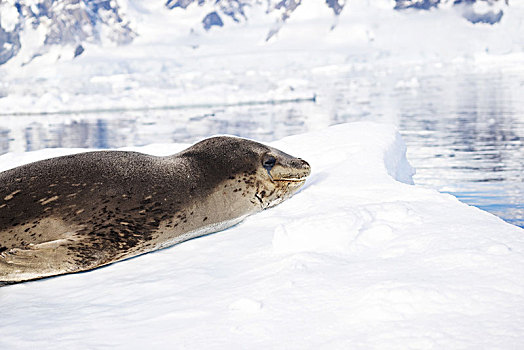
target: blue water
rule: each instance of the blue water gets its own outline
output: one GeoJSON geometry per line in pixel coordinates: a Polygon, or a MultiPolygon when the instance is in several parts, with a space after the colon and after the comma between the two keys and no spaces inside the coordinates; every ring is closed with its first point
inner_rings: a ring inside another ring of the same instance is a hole
{"type": "Polygon", "coordinates": [[[61,115],[0,116],[0,154],[12,151],[29,151],[52,147],[112,148],[157,143],[192,142],[214,134],[232,134],[264,141],[269,141],[339,123],[361,120],[396,123],[408,147],[408,160],[418,170],[414,178],[416,184],[431,187],[454,195],[462,201],[488,211],[517,226],[524,227],[524,69],[519,72],[508,68],[490,69],[486,71],[465,66],[449,70],[444,67],[421,67],[399,71],[393,67],[380,70],[356,70],[330,77],[321,77],[313,83],[317,88],[315,101],[307,100],[280,103],[209,106],[163,110],[109,111],[96,113],[61,115]]]}
{"type": "Polygon", "coordinates": [[[420,88],[425,88],[425,94],[418,99],[406,102],[405,110],[409,112],[401,118],[400,128],[408,147],[408,156],[412,164],[417,168],[416,183],[430,186],[454,195],[460,200],[490,212],[517,226],[524,227],[524,75],[500,71],[487,73],[469,72],[460,74],[445,82],[442,77],[429,77],[420,81],[420,88]],[[413,117],[413,111],[420,114],[413,117]]]}

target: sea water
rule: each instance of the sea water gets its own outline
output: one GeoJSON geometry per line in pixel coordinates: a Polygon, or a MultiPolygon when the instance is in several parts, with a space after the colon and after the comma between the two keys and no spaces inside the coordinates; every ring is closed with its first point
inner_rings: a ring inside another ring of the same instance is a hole
{"type": "Polygon", "coordinates": [[[382,65],[378,67],[353,65],[350,69],[342,69],[334,74],[312,74],[309,78],[309,92],[295,100],[276,99],[251,103],[172,106],[154,109],[107,110],[56,114],[1,116],[0,123],[0,153],[29,151],[53,147],[112,148],[143,145],[152,143],[191,142],[216,134],[231,134],[267,142],[335,124],[363,120],[369,120],[396,124],[408,147],[408,159],[416,169],[415,183],[453,194],[462,201],[493,213],[513,224],[524,227],[524,72],[510,66],[482,67],[462,63],[450,67],[437,63],[399,69],[393,65],[382,65]]]}

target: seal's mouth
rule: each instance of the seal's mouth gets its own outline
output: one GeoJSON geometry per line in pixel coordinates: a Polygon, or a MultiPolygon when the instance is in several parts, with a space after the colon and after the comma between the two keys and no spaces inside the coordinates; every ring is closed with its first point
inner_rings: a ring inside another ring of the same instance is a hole
{"type": "Polygon", "coordinates": [[[273,182],[286,183],[303,183],[307,180],[307,175],[300,176],[278,177],[277,179],[277,177],[273,175],[268,170],[268,174],[270,178],[273,182]]]}
{"type": "Polygon", "coordinates": [[[301,183],[305,182],[307,177],[304,177],[300,178],[282,178],[278,179],[272,178],[273,181],[278,182],[290,182],[301,183]]]}

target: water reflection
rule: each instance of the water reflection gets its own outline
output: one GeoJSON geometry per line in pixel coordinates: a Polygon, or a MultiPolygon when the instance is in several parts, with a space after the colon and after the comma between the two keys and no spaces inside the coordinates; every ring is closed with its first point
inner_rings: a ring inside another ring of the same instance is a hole
{"type": "Polygon", "coordinates": [[[386,68],[379,72],[368,70],[351,70],[335,76],[313,76],[310,84],[318,89],[316,102],[306,101],[275,105],[210,106],[199,108],[169,110],[129,111],[83,115],[35,116],[10,116],[0,118],[0,153],[28,151],[52,147],[112,148],[143,145],[153,143],[192,142],[216,134],[232,134],[264,141],[269,141],[335,124],[359,120],[370,120],[397,124],[408,146],[408,156],[413,166],[417,168],[416,183],[454,194],[461,200],[489,211],[512,223],[524,227],[524,146],[524,103],[523,98],[524,74],[506,73],[502,71],[478,72],[465,69],[454,71],[415,68],[404,72],[386,68]]]}
{"type": "Polygon", "coordinates": [[[9,151],[10,143],[9,135],[10,131],[9,129],[1,128],[0,129],[0,154],[3,154],[8,152],[9,151]]]}
{"type": "MultiPolygon", "coordinates": [[[[524,226],[524,151],[523,147],[524,133],[523,103],[518,96],[522,94],[522,76],[469,74],[457,77],[447,82],[441,81],[442,89],[425,89],[426,93],[405,106],[405,113],[427,109],[432,114],[431,121],[410,116],[401,117],[400,127],[408,144],[408,156],[418,172],[415,181],[453,194],[463,201],[491,212],[516,225],[524,226]],[[449,91],[454,91],[455,95],[450,103],[449,91]],[[434,101],[443,101],[436,105],[434,101]]],[[[434,83],[431,78],[428,82],[421,79],[421,87],[434,83]]]]}
{"type": "Polygon", "coordinates": [[[97,116],[73,115],[68,117],[44,116],[17,116],[4,118],[10,121],[11,127],[0,129],[0,153],[31,151],[44,148],[65,147],[98,148],[112,148],[153,143],[192,142],[214,134],[233,134],[268,141],[307,131],[306,118],[302,110],[291,104],[286,106],[259,106],[218,108],[213,110],[126,112],[115,115],[111,113],[101,113],[97,116]]]}

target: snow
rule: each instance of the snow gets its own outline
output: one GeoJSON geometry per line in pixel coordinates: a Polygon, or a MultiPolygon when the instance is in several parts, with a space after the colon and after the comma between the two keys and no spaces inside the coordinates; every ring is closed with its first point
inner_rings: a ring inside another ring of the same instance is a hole
{"type": "MultiPolygon", "coordinates": [[[[307,160],[312,165],[312,174],[301,191],[284,203],[246,219],[230,229],[89,272],[52,278],[0,288],[0,307],[2,311],[0,326],[0,349],[100,348],[279,349],[401,349],[520,348],[524,346],[524,275],[524,230],[506,223],[492,215],[464,204],[451,196],[411,184],[413,172],[405,157],[406,149],[394,126],[367,122],[340,125],[279,140],[270,145],[307,160]]],[[[32,152],[7,154],[0,157],[0,171],[39,159],[81,151],[68,149],[49,149],[32,152]]],[[[185,144],[158,144],[129,149],[160,155],[168,154],[186,148],[185,144]]]]}
{"type": "Polygon", "coordinates": [[[4,29],[4,30],[8,32],[13,31],[17,23],[18,17],[19,15],[17,11],[15,6],[9,0],[0,4],[0,27],[4,29]]]}

